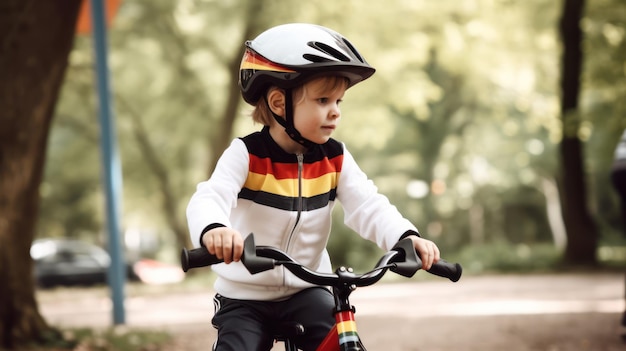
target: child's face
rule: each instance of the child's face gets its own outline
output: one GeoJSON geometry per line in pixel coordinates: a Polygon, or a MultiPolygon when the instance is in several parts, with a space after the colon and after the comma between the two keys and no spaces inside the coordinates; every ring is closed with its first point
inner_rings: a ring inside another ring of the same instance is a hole
{"type": "Polygon", "coordinates": [[[302,98],[296,98],[296,103],[294,109],[294,123],[296,128],[301,134],[305,138],[317,144],[322,144],[328,141],[338,124],[341,114],[339,106],[346,90],[347,84],[343,79],[325,78],[318,78],[305,84],[302,98]]]}

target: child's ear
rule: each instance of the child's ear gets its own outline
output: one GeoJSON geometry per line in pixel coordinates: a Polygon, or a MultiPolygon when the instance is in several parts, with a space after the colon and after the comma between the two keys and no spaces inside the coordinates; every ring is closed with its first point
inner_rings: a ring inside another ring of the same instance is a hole
{"type": "Polygon", "coordinates": [[[268,92],[267,98],[268,104],[273,113],[281,117],[285,117],[285,96],[283,91],[278,89],[273,89],[268,92]]]}

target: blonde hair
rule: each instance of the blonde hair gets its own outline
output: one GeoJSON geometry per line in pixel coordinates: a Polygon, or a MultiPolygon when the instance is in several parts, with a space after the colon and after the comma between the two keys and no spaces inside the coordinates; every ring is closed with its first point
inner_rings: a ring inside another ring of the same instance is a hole
{"type": "MultiPolygon", "coordinates": [[[[293,89],[293,100],[295,101],[294,105],[301,103],[307,95],[307,86],[310,87],[312,82],[318,82],[322,84],[316,85],[315,93],[319,93],[328,92],[333,93],[339,89],[344,89],[348,87],[349,83],[347,78],[340,76],[322,76],[309,81],[293,89]]],[[[251,114],[253,121],[268,127],[275,122],[271,111],[266,100],[267,93],[275,89],[280,89],[273,85],[257,102],[251,114]]]]}

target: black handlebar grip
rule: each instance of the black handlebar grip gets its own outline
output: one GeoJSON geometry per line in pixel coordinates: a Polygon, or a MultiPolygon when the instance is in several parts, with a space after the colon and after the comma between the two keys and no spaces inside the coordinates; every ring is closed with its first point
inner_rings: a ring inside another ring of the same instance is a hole
{"type": "Polygon", "coordinates": [[[217,257],[209,253],[207,249],[203,247],[190,250],[183,248],[181,255],[181,265],[184,272],[187,272],[189,269],[203,267],[223,262],[224,261],[217,258],[217,257]]]}
{"type": "Polygon", "coordinates": [[[453,264],[441,259],[436,263],[427,271],[432,274],[450,279],[453,282],[457,282],[460,278],[462,274],[462,268],[460,264],[456,263],[453,264]]]}

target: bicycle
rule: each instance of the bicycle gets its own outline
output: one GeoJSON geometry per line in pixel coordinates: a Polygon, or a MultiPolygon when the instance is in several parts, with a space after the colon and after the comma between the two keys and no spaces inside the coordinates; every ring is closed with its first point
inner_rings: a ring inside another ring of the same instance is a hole
{"type": "MultiPolygon", "coordinates": [[[[267,246],[255,246],[253,233],[244,240],[244,250],[241,261],[250,273],[254,274],[269,270],[281,265],[303,280],[312,284],[331,287],[335,302],[335,308],[333,312],[336,322],[323,341],[318,347],[316,351],[366,351],[357,332],[354,307],[349,300],[350,294],[359,287],[363,287],[375,284],[390,270],[395,273],[410,278],[422,267],[421,260],[415,250],[411,240],[407,238],[400,241],[389,251],[383,254],[373,269],[366,273],[356,274],[351,268],[341,267],[337,268],[334,273],[324,273],[316,272],[297,262],[279,249],[267,246]]],[[[183,249],[181,255],[181,263],[184,273],[193,268],[203,267],[222,262],[203,248],[197,248],[191,250],[183,249]]],[[[296,322],[287,322],[276,325],[273,337],[276,342],[284,342],[285,351],[294,351],[298,350],[290,338],[305,332],[304,327],[296,322]]],[[[462,266],[457,263],[452,264],[441,259],[427,271],[432,274],[449,279],[453,282],[457,282],[462,274],[462,266]]]]}

